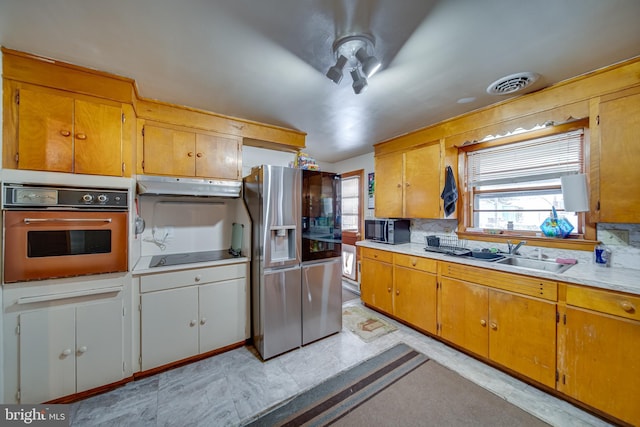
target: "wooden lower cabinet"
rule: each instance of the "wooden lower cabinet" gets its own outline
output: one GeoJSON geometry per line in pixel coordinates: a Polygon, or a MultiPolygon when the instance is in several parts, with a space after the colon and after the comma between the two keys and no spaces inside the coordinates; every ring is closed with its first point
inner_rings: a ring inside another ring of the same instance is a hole
{"type": "Polygon", "coordinates": [[[441,311],[441,337],[478,355],[486,358],[550,387],[555,387],[556,331],[556,303],[550,302],[489,288],[485,286],[445,277],[441,279],[440,307],[441,311]]]}
{"type": "Polygon", "coordinates": [[[361,269],[361,298],[364,303],[387,313],[393,314],[393,276],[392,253],[363,248],[363,255],[361,269]]]}
{"type": "Polygon", "coordinates": [[[639,318],[640,298],[622,294],[569,287],[567,294],[567,304],[574,304],[586,307],[576,307],[568,306],[560,310],[561,318],[558,328],[558,369],[559,373],[558,390],[567,395],[633,425],[640,425],[640,323],[639,318]]]}
{"type": "Polygon", "coordinates": [[[436,330],[437,306],[436,301],[437,287],[436,262],[425,258],[364,248],[363,253],[361,279],[361,298],[366,304],[391,315],[422,330],[435,334],[436,330]]]}
{"type": "Polygon", "coordinates": [[[394,254],[393,303],[393,314],[398,318],[429,333],[436,334],[437,330],[437,289],[436,262],[422,258],[405,255],[394,254]]]}

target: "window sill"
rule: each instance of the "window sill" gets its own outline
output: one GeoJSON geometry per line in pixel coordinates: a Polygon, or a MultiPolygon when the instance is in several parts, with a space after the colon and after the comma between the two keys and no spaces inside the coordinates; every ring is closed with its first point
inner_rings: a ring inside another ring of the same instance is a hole
{"type": "Polygon", "coordinates": [[[592,240],[587,240],[580,237],[554,238],[534,236],[505,231],[500,234],[492,234],[481,232],[468,232],[457,232],[458,238],[470,240],[484,241],[500,243],[505,243],[509,241],[516,243],[522,240],[526,240],[530,246],[548,247],[550,248],[588,251],[592,251],[599,242],[592,240]]]}

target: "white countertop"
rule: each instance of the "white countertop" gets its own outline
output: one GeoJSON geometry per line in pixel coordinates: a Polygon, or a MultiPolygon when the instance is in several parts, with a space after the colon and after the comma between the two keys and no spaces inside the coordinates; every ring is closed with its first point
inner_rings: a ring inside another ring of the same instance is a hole
{"type": "Polygon", "coordinates": [[[363,240],[356,243],[357,246],[366,247],[439,260],[474,266],[495,270],[544,278],[565,282],[630,293],[640,295],[640,270],[615,267],[602,267],[591,264],[578,263],[561,273],[554,273],[542,271],[534,271],[524,268],[500,264],[492,262],[425,251],[423,244],[411,243],[392,245],[363,240]]]}
{"type": "Polygon", "coordinates": [[[142,256],[138,261],[131,272],[133,276],[138,276],[148,274],[165,272],[187,270],[207,267],[211,267],[250,262],[247,256],[240,256],[240,257],[207,262],[203,262],[157,267],[149,267],[151,260],[154,256],[142,256]]]}

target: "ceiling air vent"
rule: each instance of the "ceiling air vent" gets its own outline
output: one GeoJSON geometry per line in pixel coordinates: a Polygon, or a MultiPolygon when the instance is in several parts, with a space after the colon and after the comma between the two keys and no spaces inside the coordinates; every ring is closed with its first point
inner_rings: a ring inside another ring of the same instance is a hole
{"type": "Polygon", "coordinates": [[[490,94],[495,95],[506,95],[520,91],[534,83],[539,78],[538,74],[531,72],[521,72],[501,78],[489,85],[486,91],[490,94]]]}

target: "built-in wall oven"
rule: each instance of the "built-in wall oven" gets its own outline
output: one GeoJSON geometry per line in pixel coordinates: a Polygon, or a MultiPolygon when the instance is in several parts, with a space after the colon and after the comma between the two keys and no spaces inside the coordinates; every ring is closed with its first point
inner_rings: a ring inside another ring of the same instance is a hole
{"type": "Polygon", "coordinates": [[[53,187],[4,183],[3,187],[4,283],[128,271],[128,194],[126,190],[83,188],[53,187]]]}

